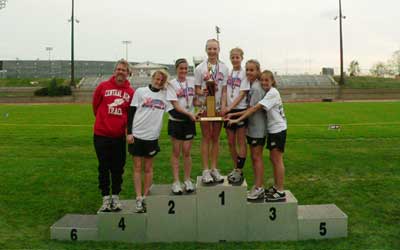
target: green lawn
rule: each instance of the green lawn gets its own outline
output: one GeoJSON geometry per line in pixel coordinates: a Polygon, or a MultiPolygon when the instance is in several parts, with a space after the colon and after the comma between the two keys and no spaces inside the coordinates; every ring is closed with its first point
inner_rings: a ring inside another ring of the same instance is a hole
{"type": "MultiPolygon", "coordinates": [[[[100,206],[101,198],[97,188],[97,163],[92,143],[92,129],[93,117],[90,105],[0,105],[0,249],[200,249],[378,249],[400,249],[400,102],[382,103],[294,103],[285,105],[289,126],[285,158],[286,172],[286,187],[292,191],[301,204],[313,204],[336,203],[349,217],[349,238],[335,240],[286,242],[199,244],[194,243],[174,244],[132,244],[96,242],[78,243],[59,242],[50,240],[49,227],[66,213],[79,213],[94,214],[100,206]],[[328,130],[328,124],[341,124],[341,131],[328,130]]],[[[169,163],[170,143],[164,126],[160,142],[162,152],[155,158],[154,183],[170,183],[172,179],[169,163]]],[[[122,196],[125,200],[134,198],[132,179],[132,161],[128,160],[126,167],[122,196]]],[[[225,133],[221,140],[220,168],[225,175],[231,168],[225,133]]],[[[200,130],[193,146],[194,176],[201,174],[199,150],[200,130]]],[[[253,178],[249,159],[244,170],[247,180],[252,186],[253,178]]],[[[267,184],[271,183],[271,166],[265,153],[267,184]]]]}

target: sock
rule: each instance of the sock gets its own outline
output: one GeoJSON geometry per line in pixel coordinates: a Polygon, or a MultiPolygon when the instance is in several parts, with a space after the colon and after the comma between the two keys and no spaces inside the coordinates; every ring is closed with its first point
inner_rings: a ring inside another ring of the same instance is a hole
{"type": "Polygon", "coordinates": [[[240,157],[238,155],[237,160],[237,168],[239,169],[243,169],[243,166],[244,168],[246,158],[240,157]]]}

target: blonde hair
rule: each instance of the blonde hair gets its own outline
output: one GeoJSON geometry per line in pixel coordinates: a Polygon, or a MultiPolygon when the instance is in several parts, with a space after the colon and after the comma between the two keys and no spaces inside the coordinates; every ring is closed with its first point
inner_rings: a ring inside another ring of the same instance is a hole
{"type": "Polygon", "coordinates": [[[244,52],[241,48],[237,47],[232,49],[231,48],[230,54],[230,58],[234,53],[238,53],[241,57],[243,60],[244,54],[244,52]]]}
{"type": "Polygon", "coordinates": [[[208,45],[209,43],[213,42],[217,43],[218,47],[219,48],[220,48],[220,44],[219,41],[213,38],[214,39],[208,39],[206,42],[205,50],[206,49],[207,51],[208,45]]]}
{"type": "Polygon", "coordinates": [[[159,70],[155,71],[152,75],[152,79],[154,79],[158,73],[159,74],[162,76],[162,77],[161,84],[162,82],[163,88],[166,88],[168,83],[168,77],[169,77],[168,73],[164,70],[159,70]]]}
{"type": "Polygon", "coordinates": [[[118,65],[124,65],[127,69],[128,73],[131,73],[131,70],[130,65],[128,61],[124,59],[121,59],[117,61],[114,68],[114,72],[117,69],[118,65]]]}
{"type": "Polygon", "coordinates": [[[261,73],[260,77],[261,79],[261,76],[265,75],[265,76],[270,78],[272,81],[272,86],[275,87],[276,87],[276,83],[274,75],[272,71],[268,70],[265,70],[261,73]]]}
{"type": "Polygon", "coordinates": [[[256,66],[257,72],[258,70],[257,79],[259,80],[261,76],[261,67],[259,61],[254,59],[251,59],[247,61],[246,64],[246,68],[248,64],[252,64],[256,66]]]}

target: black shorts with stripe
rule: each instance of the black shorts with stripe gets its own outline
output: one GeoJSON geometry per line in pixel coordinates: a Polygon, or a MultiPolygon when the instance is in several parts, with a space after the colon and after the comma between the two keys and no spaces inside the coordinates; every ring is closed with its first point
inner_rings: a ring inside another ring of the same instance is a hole
{"type": "Polygon", "coordinates": [[[196,127],[195,122],[191,121],[179,121],[169,120],[168,123],[168,135],[178,140],[184,140],[182,141],[191,140],[195,137],[196,133],[196,127]]]}
{"type": "MultiPolygon", "coordinates": [[[[241,123],[234,124],[230,126],[228,126],[228,122],[226,120],[224,123],[224,128],[227,129],[235,131],[236,129],[244,127],[247,128],[248,126],[248,119],[246,119],[240,122],[241,123]]],[[[227,114],[241,112],[247,110],[245,109],[233,109],[227,114]]]]}
{"type": "Polygon", "coordinates": [[[147,157],[151,158],[155,156],[160,152],[160,148],[158,142],[158,140],[144,140],[134,137],[134,143],[128,145],[128,152],[133,156],[143,157],[147,157]]]}
{"type": "Polygon", "coordinates": [[[262,138],[255,138],[247,136],[247,141],[248,145],[250,145],[252,147],[260,146],[264,147],[264,146],[266,142],[266,137],[262,138]]]}
{"type": "Polygon", "coordinates": [[[278,133],[268,134],[267,139],[267,146],[266,148],[270,150],[270,151],[275,148],[279,149],[282,153],[285,151],[285,147],[286,141],[287,130],[285,130],[278,133]]]}

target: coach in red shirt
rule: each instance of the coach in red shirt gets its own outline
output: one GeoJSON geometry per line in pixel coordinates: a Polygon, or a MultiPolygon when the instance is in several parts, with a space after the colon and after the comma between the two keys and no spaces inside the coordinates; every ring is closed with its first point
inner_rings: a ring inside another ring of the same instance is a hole
{"type": "Polygon", "coordinates": [[[121,204],[119,198],[119,194],[121,191],[122,179],[126,157],[126,144],[125,140],[126,136],[127,114],[135,90],[131,88],[130,83],[127,79],[130,73],[129,64],[126,60],[119,60],[116,65],[113,76],[110,79],[99,84],[94,93],[92,104],[95,117],[94,132],[94,144],[99,164],[98,168],[99,174],[99,185],[103,198],[103,204],[100,210],[105,212],[121,210],[121,204]],[[110,194],[110,175],[111,177],[111,197],[110,194]]]}

